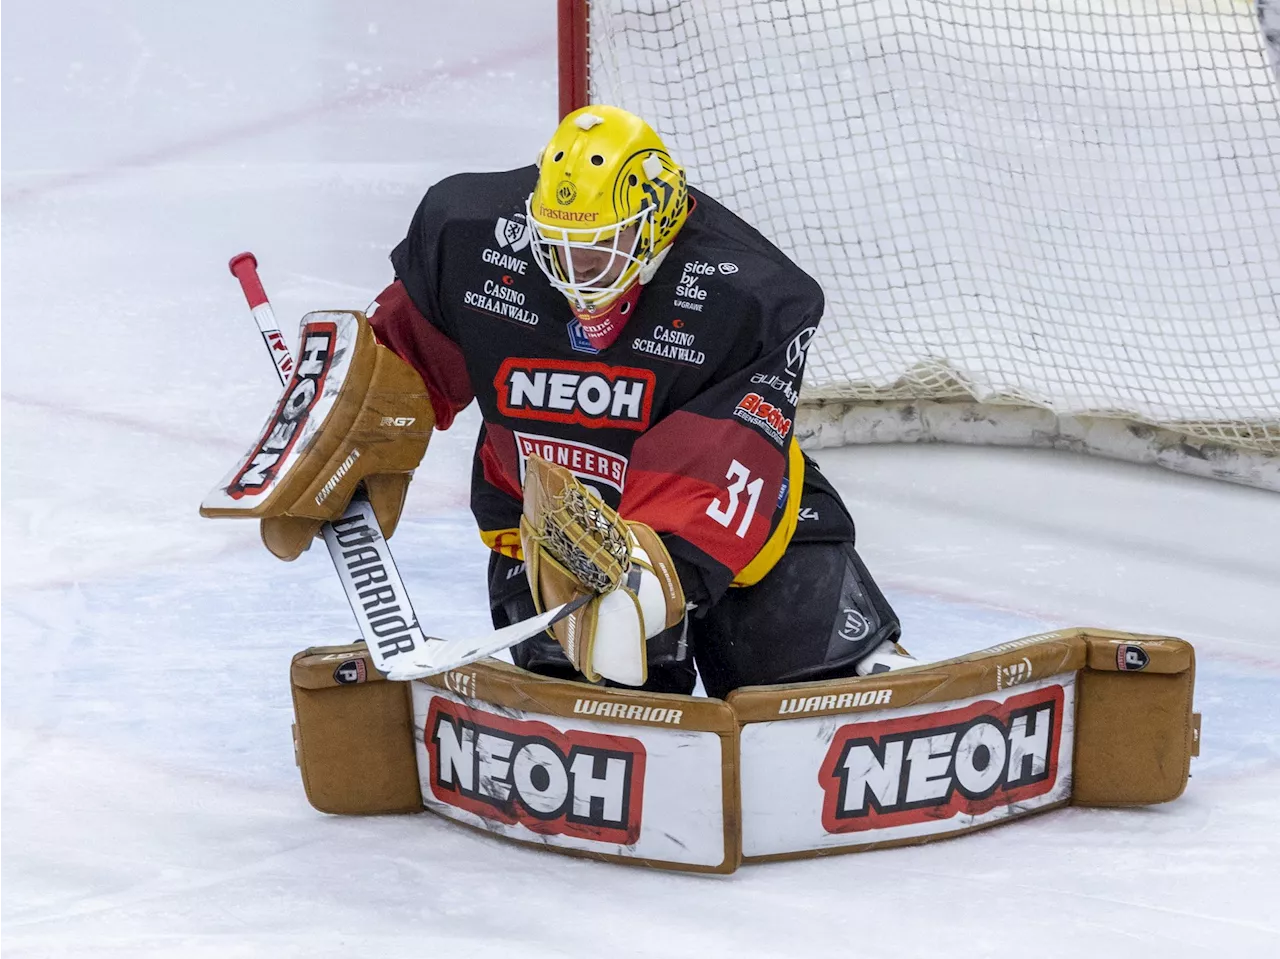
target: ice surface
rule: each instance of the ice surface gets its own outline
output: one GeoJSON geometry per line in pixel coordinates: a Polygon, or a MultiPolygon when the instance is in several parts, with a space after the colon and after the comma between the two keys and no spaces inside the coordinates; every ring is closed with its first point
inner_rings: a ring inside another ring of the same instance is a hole
{"type": "MultiPolygon", "coordinates": [[[[200,521],[195,506],[251,438],[278,388],[225,260],[251,247],[284,324],[315,308],[363,306],[390,276],[386,259],[426,185],[455,170],[505,168],[528,162],[555,120],[553,4],[380,2],[196,7],[145,0],[108,4],[6,2],[3,23],[3,943],[6,956],[810,956],[1134,956],[1273,955],[1280,949],[1280,732],[1280,500],[1273,494],[1055,453],[937,448],[864,448],[819,455],[858,518],[860,549],[905,620],[909,646],[933,658],[1061,625],[1087,624],[1181,635],[1197,643],[1204,746],[1183,799],[1147,810],[1067,810],[938,845],[758,867],[718,880],[576,861],[501,843],[431,817],[340,819],[308,807],[292,760],[287,660],[301,646],[352,639],[351,616],[322,549],[282,565],[260,548],[252,524],[200,521]]],[[[485,626],[484,553],[465,506],[475,412],[434,440],[393,546],[424,620],[455,632],[485,626]]]]}

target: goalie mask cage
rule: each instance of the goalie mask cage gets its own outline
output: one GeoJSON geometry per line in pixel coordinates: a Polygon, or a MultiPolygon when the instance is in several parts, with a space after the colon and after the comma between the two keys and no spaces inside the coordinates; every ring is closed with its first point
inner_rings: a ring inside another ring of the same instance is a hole
{"type": "Polygon", "coordinates": [[[1073,448],[1280,490],[1280,0],[886,0],[560,0],[560,112],[595,102],[621,105],[650,121],[698,185],[759,229],[824,286],[828,311],[809,354],[798,429],[808,445],[931,439],[1073,448]]]}

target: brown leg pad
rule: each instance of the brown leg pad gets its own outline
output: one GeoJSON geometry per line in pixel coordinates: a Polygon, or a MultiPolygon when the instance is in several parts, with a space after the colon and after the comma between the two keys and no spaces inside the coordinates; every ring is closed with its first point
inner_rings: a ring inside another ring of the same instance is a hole
{"type": "Polygon", "coordinates": [[[308,798],[319,810],[336,813],[405,813],[423,808],[423,779],[429,810],[494,834],[570,853],[676,869],[730,873],[742,862],[800,858],[938,840],[1062,805],[1129,806],[1172,801],[1183,792],[1198,745],[1199,717],[1191,711],[1196,657],[1190,643],[1170,638],[1076,627],[1018,640],[949,660],[873,676],[738,689],[726,701],[604,688],[549,679],[489,660],[412,684],[388,682],[372,668],[363,644],[308,649],[294,658],[291,673],[296,714],[295,742],[308,798]],[[1021,751],[1019,762],[994,767],[1007,783],[975,779],[991,762],[977,760],[977,746],[949,752],[979,721],[1021,751]],[[479,732],[510,745],[505,752],[478,745],[479,732]],[[549,770],[542,780],[532,779],[532,765],[549,770]],[[961,791],[960,757],[969,785],[961,791]],[[1035,724],[1020,718],[1035,708],[1035,724]],[[514,756],[527,760],[520,774],[514,756]]]}
{"type": "Polygon", "coordinates": [[[1128,806],[1167,802],[1180,796],[1186,785],[1191,757],[1194,753],[1192,703],[1194,672],[1190,669],[1176,673],[1136,673],[1087,669],[1079,673],[1077,722],[1072,804],[1088,806],[1128,806]]]}
{"type": "Polygon", "coordinates": [[[386,682],[368,660],[363,644],[355,646],[306,650],[294,657],[291,673],[296,721],[294,727],[295,753],[309,802],[321,812],[342,814],[413,813],[423,808],[414,745],[415,741],[408,684],[386,682]]]}

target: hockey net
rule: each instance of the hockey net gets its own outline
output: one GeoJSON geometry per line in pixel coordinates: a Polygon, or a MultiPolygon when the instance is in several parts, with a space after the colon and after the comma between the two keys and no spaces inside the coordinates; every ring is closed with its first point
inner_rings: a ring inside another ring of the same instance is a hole
{"type": "Polygon", "coordinates": [[[942,439],[1069,446],[1280,489],[1280,0],[941,0],[561,0],[561,109],[597,102],[618,104],[649,119],[689,171],[690,181],[742,215],[822,283],[829,303],[802,387],[806,436],[817,445],[897,439],[942,439]]]}

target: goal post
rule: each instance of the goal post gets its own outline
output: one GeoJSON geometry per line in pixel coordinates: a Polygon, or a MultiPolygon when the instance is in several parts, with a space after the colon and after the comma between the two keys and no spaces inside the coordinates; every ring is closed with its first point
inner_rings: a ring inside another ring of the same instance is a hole
{"type": "Polygon", "coordinates": [[[821,282],[828,311],[809,356],[797,429],[808,445],[935,440],[1068,447],[1280,491],[1280,0],[647,0],[559,0],[561,112],[594,102],[618,104],[646,118],[669,143],[697,185],[741,215],[821,282]]]}

